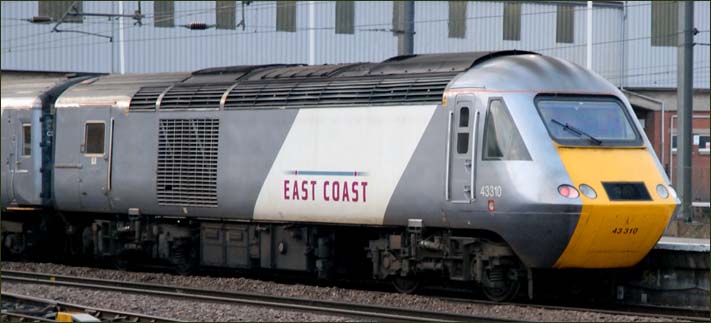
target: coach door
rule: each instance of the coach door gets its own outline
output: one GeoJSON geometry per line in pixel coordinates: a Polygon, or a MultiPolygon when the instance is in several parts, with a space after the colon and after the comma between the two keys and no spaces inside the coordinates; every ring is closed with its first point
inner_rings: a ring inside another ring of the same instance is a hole
{"type": "Polygon", "coordinates": [[[4,184],[3,200],[11,200],[20,205],[34,205],[41,204],[40,194],[41,188],[41,178],[38,172],[40,166],[35,164],[41,161],[39,145],[39,125],[33,126],[33,120],[39,120],[39,109],[6,109],[6,117],[3,132],[3,137],[9,134],[4,148],[9,150],[3,152],[5,165],[3,165],[8,176],[3,176],[4,184]]]}
{"type": "Polygon", "coordinates": [[[83,209],[97,211],[106,211],[110,209],[109,195],[111,188],[110,170],[112,157],[113,121],[110,107],[88,107],[83,109],[81,116],[81,124],[82,134],[80,148],[80,159],[79,182],[80,204],[83,209]]]}
{"type": "Polygon", "coordinates": [[[474,105],[473,95],[457,95],[454,110],[450,112],[448,121],[449,125],[448,168],[447,178],[448,182],[446,195],[446,199],[453,203],[469,203],[475,198],[472,189],[475,180],[476,154],[476,148],[477,142],[476,133],[479,114],[474,105]]]}
{"type": "Polygon", "coordinates": [[[23,132],[22,122],[17,118],[18,114],[16,110],[12,109],[4,109],[3,114],[2,139],[3,170],[2,183],[2,199],[4,207],[12,201],[18,202],[15,188],[15,184],[23,174],[29,171],[22,165],[22,158],[20,150],[22,148],[20,143],[24,141],[22,137],[22,130],[23,132]]]}

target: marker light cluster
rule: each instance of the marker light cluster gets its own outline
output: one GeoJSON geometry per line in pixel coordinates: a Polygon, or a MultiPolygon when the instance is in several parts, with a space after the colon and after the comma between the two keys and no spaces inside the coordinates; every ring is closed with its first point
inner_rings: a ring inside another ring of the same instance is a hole
{"type": "Polygon", "coordinates": [[[595,190],[590,186],[586,184],[581,184],[579,187],[580,192],[587,197],[591,199],[593,199],[597,198],[597,194],[595,190]]]}
{"type": "Polygon", "coordinates": [[[571,185],[563,184],[558,187],[558,191],[560,195],[567,198],[574,199],[579,197],[579,193],[577,189],[571,185]]]}

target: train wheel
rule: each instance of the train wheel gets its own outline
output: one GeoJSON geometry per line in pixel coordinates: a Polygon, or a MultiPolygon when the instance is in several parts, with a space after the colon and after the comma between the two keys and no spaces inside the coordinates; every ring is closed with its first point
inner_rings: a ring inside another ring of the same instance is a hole
{"type": "Polygon", "coordinates": [[[13,257],[18,257],[22,256],[25,251],[26,247],[25,240],[21,234],[13,233],[8,233],[4,238],[3,244],[3,248],[7,253],[13,257]]]}
{"type": "Polygon", "coordinates": [[[519,281],[515,281],[507,280],[505,287],[483,287],[483,292],[486,297],[492,301],[501,302],[513,299],[518,293],[521,285],[519,281]]]}
{"type": "Polygon", "coordinates": [[[125,255],[118,255],[111,258],[111,263],[114,268],[121,271],[128,271],[130,267],[130,262],[129,258],[125,255]]]}
{"type": "Polygon", "coordinates": [[[182,276],[186,276],[195,273],[198,268],[198,257],[196,249],[188,246],[182,246],[181,248],[177,248],[173,258],[174,265],[174,269],[176,273],[182,276]]]}
{"type": "Polygon", "coordinates": [[[486,274],[485,280],[482,285],[482,291],[487,298],[493,301],[501,302],[510,300],[518,296],[521,286],[521,281],[522,277],[519,273],[519,268],[496,267],[486,271],[485,276],[486,274]]]}
{"type": "Polygon", "coordinates": [[[174,267],[175,272],[179,275],[184,276],[192,275],[196,270],[198,265],[193,262],[181,262],[183,263],[176,264],[174,267]]]}
{"type": "Polygon", "coordinates": [[[403,277],[397,276],[392,279],[392,283],[394,287],[399,293],[408,294],[412,293],[418,289],[421,281],[419,279],[412,277],[403,277]]]}

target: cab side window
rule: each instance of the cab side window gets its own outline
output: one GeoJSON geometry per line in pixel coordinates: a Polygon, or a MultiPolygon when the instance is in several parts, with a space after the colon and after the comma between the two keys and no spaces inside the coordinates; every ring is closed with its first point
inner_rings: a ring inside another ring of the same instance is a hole
{"type": "Polygon", "coordinates": [[[531,160],[530,155],[513,121],[505,104],[502,99],[492,99],[489,103],[488,111],[485,123],[484,135],[483,156],[483,160],[531,160]]]}
{"type": "Polygon", "coordinates": [[[85,126],[84,151],[85,154],[95,154],[104,155],[104,144],[105,124],[102,122],[87,122],[85,126]]]}

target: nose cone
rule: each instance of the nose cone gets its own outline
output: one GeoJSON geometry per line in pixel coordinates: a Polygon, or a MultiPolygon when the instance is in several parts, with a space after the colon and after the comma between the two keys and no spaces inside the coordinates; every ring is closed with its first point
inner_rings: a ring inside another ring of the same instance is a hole
{"type": "Polygon", "coordinates": [[[581,184],[590,185],[597,193],[597,198],[590,198],[581,194],[580,198],[583,204],[580,216],[571,240],[553,267],[559,268],[604,268],[627,267],[635,265],[652,249],[663,233],[678,203],[674,197],[661,198],[656,192],[656,185],[666,183],[658,170],[650,152],[644,148],[584,148],[558,147],[564,165],[574,185],[579,188],[581,184]],[[648,195],[631,195],[627,198],[621,198],[606,189],[604,183],[635,183],[647,191],[648,195]]]}

